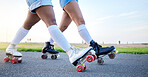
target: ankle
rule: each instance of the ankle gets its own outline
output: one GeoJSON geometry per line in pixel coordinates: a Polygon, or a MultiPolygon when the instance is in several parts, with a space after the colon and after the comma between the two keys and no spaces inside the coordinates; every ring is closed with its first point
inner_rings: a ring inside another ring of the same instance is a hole
{"type": "Polygon", "coordinates": [[[15,44],[11,44],[7,47],[10,48],[16,48],[16,45],[15,44]]]}
{"type": "Polygon", "coordinates": [[[72,47],[71,47],[67,50],[66,51],[67,55],[70,57],[72,53],[72,47]]]}
{"type": "Polygon", "coordinates": [[[90,46],[95,47],[95,46],[102,47],[102,46],[98,44],[98,43],[93,40],[90,41],[90,46]]]}

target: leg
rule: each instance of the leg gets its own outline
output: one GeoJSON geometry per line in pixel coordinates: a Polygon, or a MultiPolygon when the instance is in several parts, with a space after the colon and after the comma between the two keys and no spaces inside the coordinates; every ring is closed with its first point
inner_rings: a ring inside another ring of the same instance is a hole
{"type": "MultiPolygon", "coordinates": [[[[72,21],[68,14],[65,12],[63,12],[63,15],[59,28],[62,32],[65,31],[71,22],[72,21]]],[[[54,42],[52,38],[50,38],[49,42],[45,42],[45,45],[42,52],[43,54],[47,52],[55,54],[60,53],[58,51],[54,50],[53,46],[54,48],[53,42],[54,42]]]]}
{"type": "MultiPolygon", "coordinates": [[[[72,21],[69,15],[64,11],[63,14],[59,27],[59,29],[63,32],[64,32],[72,21]]],[[[53,44],[54,42],[52,38],[49,39],[50,44],[53,44]]]]}
{"type": "Polygon", "coordinates": [[[80,9],[78,3],[76,1],[72,1],[68,3],[64,8],[64,9],[75,23],[76,23],[77,26],[84,24],[85,24],[85,22],[80,9]]]}
{"type": "Polygon", "coordinates": [[[40,19],[37,14],[34,14],[28,11],[28,14],[26,19],[23,25],[24,28],[28,30],[30,30],[32,26],[38,22],[39,20],[40,22],[40,19]]]}
{"type": "Polygon", "coordinates": [[[59,29],[63,32],[64,32],[72,21],[70,17],[67,12],[64,11],[63,14],[59,27],[59,29]]]}
{"type": "Polygon", "coordinates": [[[26,19],[23,25],[24,26],[20,28],[17,33],[15,37],[11,43],[12,44],[13,44],[17,45],[27,34],[33,25],[37,23],[40,19],[36,14],[33,14],[30,12],[29,11],[26,19]]]}
{"type": "Polygon", "coordinates": [[[77,2],[76,1],[72,1],[70,2],[66,5],[65,5],[64,9],[68,14],[71,18],[76,24],[78,26],[78,30],[80,35],[89,45],[93,47],[93,48],[96,52],[96,54],[97,56],[111,52],[114,48],[115,49],[113,46],[109,47],[102,48],[102,46],[101,46],[95,42],[94,42],[86,28],[84,24],[85,24],[85,22],[80,9],[77,2]]]}
{"type": "Polygon", "coordinates": [[[44,22],[47,26],[50,34],[52,38],[63,50],[67,51],[71,46],[70,45],[62,33],[58,28],[56,24],[56,22],[54,12],[52,6],[48,5],[50,6],[42,6],[35,10],[37,14],[44,22]]]}
{"type": "Polygon", "coordinates": [[[17,32],[13,40],[6,50],[6,54],[12,54],[14,56],[22,56],[22,54],[18,52],[17,51],[16,46],[28,33],[32,26],[40,20],[40,18],[35,14],[31,14],[33,13],[28,12],[28,15],[25,22],[24,21],[23,27],[20,28],[17,32]]]}
{"type": "MultiPolygon", "coordinates": [[[[72,21],[69,16],[65,11],[63,14],[63,15],[59,28],[62,32],[67,29],[67,28],[71,22],[72,21]]],[[[45,42],[45,45],[43,49],[42,53],[46,53],[47,52],[55,54],[59,53],[59,51],[54,50],[53,46],[54,48],[53,42],[54,42],[52,38],[50,38],[49,42],[45,42]]]]}
{"type": "Polygon", "coordinates": [[[86,27],[85,26],[85,22],[80,9],[78,3],[76,1],[72,1],[70,2],[66,5],[65,5],[64,9],[68,14],[71,18],[76,24],[78,26],[78,30],[81,37],[89,44],[91,43],[89,42],[93,39],[92,38],[89,33],[86,27]]]}
{"type": "Polygon", "coordinates": [[[36,9],[36,12],[39,17],[43,20],[47,27],[48,27],[52,25],[57,25],[56,22],[55,16],[52,6],[48,5],[49,6],[41,6],[40,8],[36,9]]]}
{"type": "Polygon", "coordinates": [[[72,48],[62,33],[56,25],[54,14],[52,7],[53,6],[42,6],[37,9],[36,10],[37,15],[44,21],[47,26],[49,30],[49,32],[53,40],[64,50],[65,50],[69,57],[69,59],[71,63],[75,63],[75,61],[76,61],[86,53],[89,52],[87,51],[91,49],[92,48],[88,48],[78,53],[76,53],[76,50],[72,48]],[[50,23],[51,22],[53,23],[50,23]]]}

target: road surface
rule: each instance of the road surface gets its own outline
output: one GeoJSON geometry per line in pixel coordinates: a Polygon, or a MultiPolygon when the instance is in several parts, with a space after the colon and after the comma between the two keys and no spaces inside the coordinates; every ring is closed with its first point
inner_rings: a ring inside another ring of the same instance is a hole
{"type": "Polygon", "coordinates": [[[75,67],[71,64],[70,63],[66,54],[67,53],[60,53],[60,57],[57,58],[59,59],[53,60],[52,60],[49,58],[45,60],[41,59],[41,52],[21,52],[23,55],[23,62],[18,64],[6,63],[3,60],[5,56],[5,52],[4,51],[0,51],[0,77],[148,77],[148,54],[139,55],[131,54],[118,54],[115,59],[109,59],[107,55],[106,57],[105,55],[104,60],[105,61],[103,65],[99,65],[98,66],[97,61],[95,61],[91,63],[85,63],[87,64],[87,68],[85,71],[81,72],[77,72],[75,67]]]}

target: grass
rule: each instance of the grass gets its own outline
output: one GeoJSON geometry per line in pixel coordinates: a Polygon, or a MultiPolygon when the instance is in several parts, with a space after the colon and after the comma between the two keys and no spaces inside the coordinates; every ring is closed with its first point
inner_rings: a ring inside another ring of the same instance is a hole
{"type": "MultiPolygon", "coordinates": [[[[41,52],[42,51],[42,47],[45,45],[41,43],[21,43],[17,45],[17,49],[18,51],[31,52],[41,52]]],[[[0,50],[6,50],[7,46],[8,48],[9,43],[0,43],[0,50]]],[[[57,46],[55,46],[55,50],[58,50],[60,52],[66,52],[64,50],[57,46]]]]}
{"type": "MultiPolygon", "coordinates": [[[[18,51],[31,52],[41,52],[42,48],[44,45],[45,44],[39,43],[21,43],[17,45],[17,49],[18,51]]],[[[120,54],[121,53],[136,54],[148,54],[148,47],[116,47],[116,50],[118,50],[120,54]]],[[[10,43],[0,43],[0,50],[5,50],[9,44],[10,43]]],[[[61,52],[64,52],[64,50],[62,50],[59,46],[55,45],[55,50],[57,50],[61,52]]],[[[85,48],[86,46],[81,45],[77,47],[85,48]]]]}
{"type": "Polygon", "coordinates": [[[123,53],[136,54],[148,54],[148,47],[143,47],[145,48],[141,47],[131,47],[125,48],[117,47],[116,49],[120,52],[118,53],[123,53]]]}

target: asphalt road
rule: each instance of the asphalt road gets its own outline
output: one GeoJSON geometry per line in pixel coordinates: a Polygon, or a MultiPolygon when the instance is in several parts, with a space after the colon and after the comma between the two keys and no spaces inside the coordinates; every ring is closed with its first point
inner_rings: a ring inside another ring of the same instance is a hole
{"type": "Polygon", "coordinates": [[[22,52],[23,56],[23,62],[19,64],[5,63],[3,60],[5,56],[5,52],[4,51],[0,51],[0,77],[148,77],[148,54],[141,55],[127,54],[118,54],[114,60],[108,58],[108,56],[106,56],[104,57],[104,61],[105,61],[103,65],[99,65],[98,66],[97,61],[90,63],[85,63],[87,64],[87,68],[85,71],[81,72],[77,72],[75,67],[69,62],[68,57],[65,53],[60,53],[60,57],[57,58],[59,59],[53,60],[52,60],[49,58],[45,60],[42,60],[40,56],[41,56],[41,53],[39,52],[22,52]]]}

